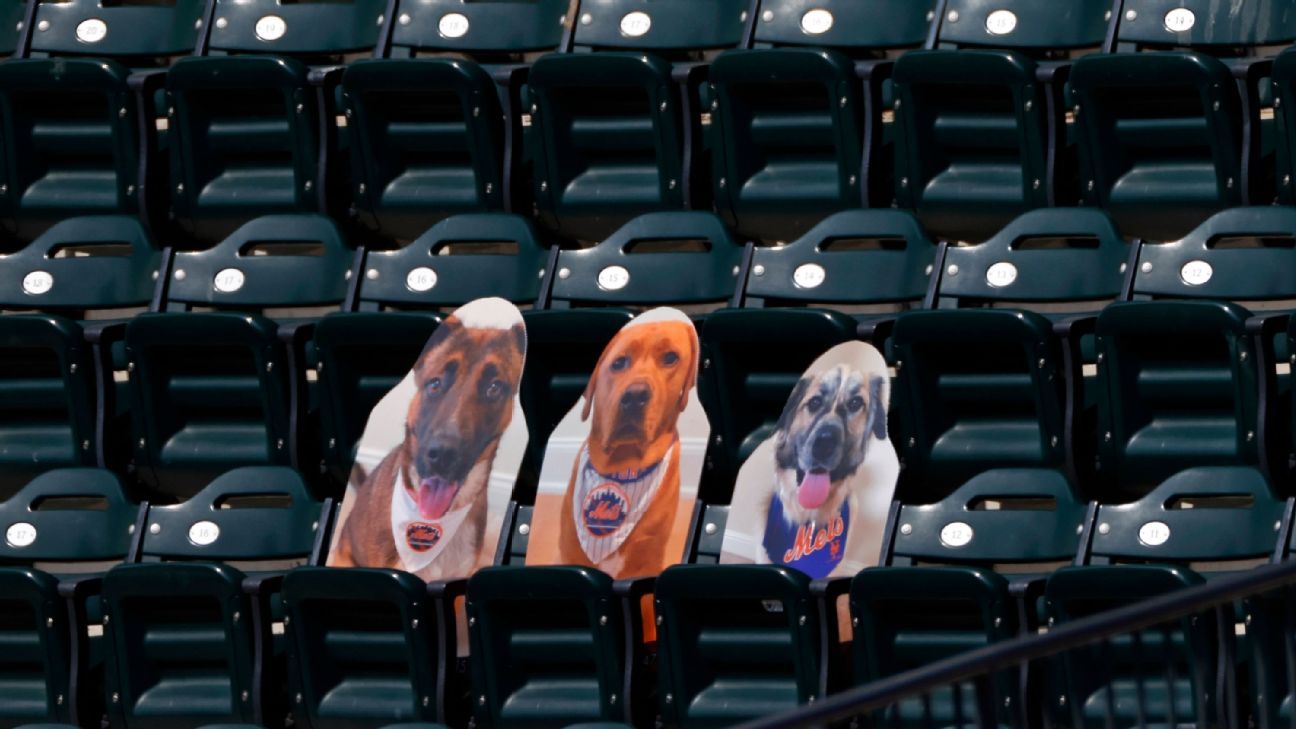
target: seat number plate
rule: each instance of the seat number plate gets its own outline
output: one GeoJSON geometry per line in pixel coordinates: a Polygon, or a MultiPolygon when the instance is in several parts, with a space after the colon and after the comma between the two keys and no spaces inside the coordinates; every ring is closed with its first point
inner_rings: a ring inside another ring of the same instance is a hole
{"type": "Polygon", "coordinates": [[[824,9],[813,9],[808,11],[802,16],[801,25],[803,32],[810,35],[818,35],[829,31],[833,27],[834,21],[834,17],[832,13],[824,9]]]}
{"type": "Polygon", "coordinates": [[[189,529],[188,536],[189,540],[194,544],[198,546],[207,546],[213,544],[220,537],[220,529],[218,525],[213,522],[204,520],[192,524],[189,529]]]}
{"type": "Polygon", "coordinates": [[[443,37],[451,39],[457,39],[462,37],[468,32],[470,23],[467,17],[460,13],[448,13],[442,16],[438,24],[438,31],[443,37]]]}
{"type": "Polygon", "coordinates": [[[1017,16],[1012,11],[1000,9],[992,12],[987,16],[986,25],[986,30],[990,35],[1002,36],[1010,34],[1016,29],[1018,22],[1017,16]]]}
{"type": "Polygon", "coordinates": [[[974,536],[974,531],[970,525],[964,522],[951,522],[942,528],[940,534],[940,542],[945,546],[951,548],[958,548],[963,547],[970,543],[974,536]]]}
{"type": "Polygon", "coordinates": [[[995,288],[1002,288],[1012,285],[1016,280],[1018,276],[1018,269],[1010,262],[1002,261],[992,265],[987,269],[986,280],[988,285],[995,288]]]}
{"type": "Polygon", "coordinates": [[[1192,260],[1182,266],[1181,271],[1181,278],[1185,284],[1192,286],[1200,286],[1206,284],[1213,277],[1213,269],[1211,265],[1205,261],[1199,260],[1192,260]]]}
{"type": "Polygon", "coordinates": [[[616,291],[622,289],[627,286],[630,280],[630,272],[622,266],[616,265],[605,267],[598,274],[597,280],[599,287],[608,291],[616,291]]]}
{"type": "Polygon", "coordinates": [[[53,276],[49,273],[45,271],[37,270],[29,273],[25,276],[22,282],[22,288],[25,294],[36,296],[42,295],[47,293],[52,289],[54,282],[53,276]]]}
{"type": "Polygon", "coordinates": [[[103,40],[107,34],[107,24],[101,19],[95,18],[91,18],[83,21],[77,25],[75,34],[78,41],[89,44],[97,43],[103,40]]]}
{"type": "Polygon", "coordinates": [[[820,264],[808,263],[800,266],[793,272],[793,282],[798,288],[807,289],[811,289],[816,288],[823,284],[826,279],[826,271],[820,264]]]}
{"type": "Polygon", "coordinates": [[[1169,527],[1166,523],[1159,521],[1152,521],[1142,525],[1139,530],[1138,535],[1139,542],[1146,546],[1153,547],[1161,546],[1167,542],[1171,535],[1171,531],[1169,527]]]}
{"type": "Polygon", "coordinates": [[[34,525],[26,522],[16,522],[8,527],[6,531],[6,541],[10,546],[20,548],[30,546],[36,539],[37,535],[37,531],[34,525]]]}
{"type": "Polygon", "coordinates": [[[428,291],[436,286],[438,278],[434,270],[428,267],[418,267],[408,271],[406,282],[407,288],[412,291],[420,293],[428,291]]]}
{"type": "Polygon", "coordinates": [[[220,271],[215,275],[214,282],[214,286],[217,291],[224,293],[231,293],[236,292],[244,286],[245,280],[245,276],[241,270],[234,268],[227,268],[220,271]]]}
{"type": "Polygon", "coordinates": [[[283,18],[275,15],[267,15],[259,19],[255,25],[255,34],[257,38],[263,41],[275,41],[283,37],[286,32],[286,23],[283,18]]]}

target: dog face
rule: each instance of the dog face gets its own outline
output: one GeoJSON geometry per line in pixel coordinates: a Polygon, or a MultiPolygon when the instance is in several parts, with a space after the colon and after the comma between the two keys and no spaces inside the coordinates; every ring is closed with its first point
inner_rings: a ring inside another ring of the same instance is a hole
{"type": "Polygon", "coordinates": [[[525,330],[520,323],[509,329],[466,327],[452,315],[435,331],[414,369],[416,393],[411,402],[406,421],[406,460],[413,472],[406,474],[406,484],[425,519],[435,519],[473,502],[485,486],[486,479],[468,479],[469,474],[490,446],[494,444],[511,422],[515,396],[522,371],[526,347],[525,330]],[[478,484],[468,490],[462,489],[466,481],[478,484]]]}
{"type": "Polygon", "coordinates": [[[780,472],[795,475],[795,482],[780,478],[785,505],[795,491],[795,503],[807,512],[818,510],[826,504],[836,507],[843,497],[843,484],[864,461],[871,437],[886,439],[885,380],[882,376],[870,375],[839,365],[816,375],[804,377],[799,381],[779,420],[775,437],[775,460],[780,472]]]}
{"type": "Polygon", "coordinates": [[[682,321],[657,321],[634,325],[621,330],[604,351],[586,389],[582,420],[590,420],[593,402],[598,401],[590,431],[590,461],[602,473],[638,471],[660,461],[673,441],[679,415],[686,407],[697,376],[698,344],[696,331],[691,323],[682,321]]]}

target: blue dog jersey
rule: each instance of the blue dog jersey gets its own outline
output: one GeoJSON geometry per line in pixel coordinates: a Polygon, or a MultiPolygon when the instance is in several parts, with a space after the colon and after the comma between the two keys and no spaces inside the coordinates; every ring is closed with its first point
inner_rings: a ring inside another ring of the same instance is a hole
{"type": "Polygon", "coordinates": [[[821,526],[814,522],[789,525],[784,516],[781,500],[775,496],[770,503],[763,545],[772,563],[785,565],[799,570],[814,579],[827,577],[843,559],[850,516],[849,502],[844,502],[840,513],[821,526]]]}

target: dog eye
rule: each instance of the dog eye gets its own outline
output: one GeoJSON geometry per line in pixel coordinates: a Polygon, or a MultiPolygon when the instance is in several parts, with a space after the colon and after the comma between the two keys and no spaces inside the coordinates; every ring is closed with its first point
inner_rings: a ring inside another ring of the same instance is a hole
{"type": "Polygon", "coordinates": [[[425,388],[428,393],[433,394],[440,392],[442,388],[442,379],[439,377],[433,377],[426,383],[425,388]]]}
{"type": "Polygon", "coordinates": [[[629,357],[625,356],[617,357],[612,363],[611,366],[612,371],[621,371],[627,368],[630,362],[629,357]]]}
{"type": "Polygon", "coordinates": [[[855,396],[850,399],[847,404],[848,410],[851,412],[857,412],[863,408],[864,404],[863,398],[859,396],[855,396]]]}
{"type": "Polygon", "coordinates": [[[504,384],[501,380],[497,379],[491,382],[486,388],[485,395],[488,399],[496,399],[504,392],[504,384]]]}
{"type": "Polygon", "coordinates": [[[812,412],[819,410],[823,404],[823,398],[817,395],[811,398],[807,403],[807,409],[812,412]]]}
{"type": "Polygon", "coordinates": [[[680,358],[676,352],[672,351],[667,351],[662,357],[662,361],[664,365],[668,366],[676,364],[680,358]]]}

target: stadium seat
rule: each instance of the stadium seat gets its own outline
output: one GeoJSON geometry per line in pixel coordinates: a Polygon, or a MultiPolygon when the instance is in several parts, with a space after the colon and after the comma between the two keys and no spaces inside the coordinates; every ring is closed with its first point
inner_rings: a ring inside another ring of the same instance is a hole
{"type": "Polygon", "coordinates": [[[557,49],[567,36],[566,26],[554,19],[566,19],[567,0],[492,2],[438,0],[434,2],[401,2],[396,4],[397,19],[384,57],[353,62],[342,75],[343,105],[350,145],[354,209],[363,227],[384,241],[409,241],[451,214],[492,210],[530,211],[513,197],[522,192],[521,201],[530,200],[520,184],[523,137],[519,94],[527,72],[523,54],[557,49]]]}
{"type": "Polygon", "coordinates": [[[129,446],[124,387],[114,382],[113,371],[126,366],[113,361],[121,356],[122,316],[150,305],[163,257],[153,248],[138,219],[130,216],[85,216],[59,222],[21,250],[0,258],[0,310],[15,312],[0,317],[0,455],[0,499],[8,497],[42,471],[58,467],[107,465],[122,471],[129,446]]]}
{"type": "Polygon", "coordinates": [[[1024,211],[1073,200],[1057,158],[1066,141],[1061,109],[1062,87],[1068,65],[1058,61],[1080,52],[1099,49],[1105,41],[1112,3],[1107,0],[1087,0],[1059,6],[1024,1],[988,3],[977,0],[950,0],[941,23],[938,50],[909,52],[896,62],[894,73],[897,135],[896,170],[899,205],[916,210],[925,227],[938,237],[974,241],[984,239],[1024,211]]]}
{"type": "Polygon", "coordinates": [[[692,59],[705,50],[737,47],[744,37],[750,0],[651,0],[603,0],[583,3],[574,33],[575,53],[545,55],[532,65],[527,88],[535,152],[534,193],[540,223],[566,239],[600,241],[637,215],[650,212],[689,209],[699,188],[693,179],[693,162],[699,139],[700,74],[706,69],[692,59]]]}
{"type": "Polygon", "coordinates": [[[823,697],[821,612],[810,588],[810,579],[797,570],[765,565],[684,565],[667,568],[657,580],[653,601],[658,619],[659,704],[665,725],[677,727],[724,727],[787,710],[823,697]]]}
{"type": "Polygon", "coordinates": [[[729,51],[717,58],[710,72],[716,140],[714,157],[716,206],[729,224],[746,237],[770,241],[787,241],[801,236],[823,217],[836,211],[864,206],[889,207],[893,196],[891,185],[892,153],[887,125],[882,124],[892,64],[887,53],[928,44],[937,2],[896,0],[864,3],[830,0],[809,6],[797,0],[760,0],[752,49],[729,51]]]}
{"type": "Polygon", "coordinates": [[[454,660],[455,622],[445,603],[427,595],[427,585],[413,575],[401,571],[300,567],[287,573],[282,590],[289,641],[290,689],[296,719],[315,729],[378,727],[391,721],[434,722],[443,717],[447,708],[443,691],[454,660]]]}
{"type": "Polygon", "coordinates": [[[330,147],[337,69],[307,64],[337,62],[344,54],[370,50],[377,44],[385,3],[381,0],[285,3],[274,0],[216,0],[207,56],[180,59],[166,73],[170,159],[170,216],[179,227],[178,245],[201,248],[217,243],[259,215],[326,211],[335,192],[328,188],[338,176],[326,174],[320,153],[330,147]]]}
{"type": "MultiPolygon", "coordinates": [[[[740,464],[768,437],[799,377],[819,354],[862,333],[880,347],[897,309],[920,306],[927,289],[936,250],[910,213],[892,210],[854,210],[834,214],[785,247],[756,247],[745,283],[741,308],[720,309],[707,315],[701,334],[703,357],[700,393],[719,441],[711,447],[701,491],[709,516],[720,520],[740,464]]],[[[723,522],[708,518],[722,532],[723,522]]]]}
{"type": "Polygon", "coordinates": [[[176,253],[159,311],[140,315],[129,322],[125,337],[132,395],[137,476],[150,491],[150,499],[162,502],[185,499],[231,468],[250,465],[293,465],[318,442],[308,423],[309,395],[302,352],[313,320],[267,317],[281,307],[339,307],[345,295],[352,255],[333,222],[316,215],[258,217],[211,250],[176,253]]]}
{"type": "Polygon", "coordinates": [[[440,320],[440,312],[481,297],[498,296],[520,305],[533,304],[547,285],[547,257],[529,221],[518,216],[498,213],[458,215],[444,220],[405,247],[392,251],[368,251],[349,311],[334,313],[321,319],[315,329],[313,344],[318,358],[324,467],[339,486],[346,482],[368,414],[381,397],[405,376],[440,320]]]}
{"type": "Polygon", "coordinates": [[[467,583],[467,608],[473,678],[473,715],[478,726],[559,727],[578,723],[626,721],[630,697],[626,695],[626,636],[621,602],[608,575],[586,567],[528,567],[524,568],[486,568],[475,573],[467,583]]]}
{"type": "Polygon", "coordinates": [[[134,544],[140,507],[126,499],[118,479],[103,469],[71,468],[49,471],[32,480],[21,492],[0,503],[0,525],[6,532],[0,548],[0,613],[6,650],[0,660],[0,720],[7,724],[64,721],[97,725],[104,711],[104,651],[101,638],[88,630],[100,623],[98,604],[99,577],[108,565],[124,560],[134,544]]]}
{"type": "Polygon", "coordinates": [[[278,592],[284,569],[318,553],[319,527],[328,506],[313,501],[299,474],[283,467],[251,467],[232,470],[180,505],[149,507],[140,548],[140,563],[115,566],[103,579],[104,627],[110,642],[109,713],[114,726],[156,728],[224,722],[281,725],[287,709],[283,640],[273,626],[281,618],[278,592]]]}
{"type": "MultiPolygon", "coordinates": [[[[5,230],[0,252],[14,251],[65,218],[83,215],[138,214],[146,211],[142,199],[148,179],[141,177],[141,129],[151,124],[152,98],[137,97],[138,81],[172,57],[192,52],[198,44],[204,3],[199,0],[183,0],[162,4],[125,4],[86,0],[44,2],[36,2],[28,56],[0,62],[0,104],[5,132],[2,148],[7,170],[0,188],[0,225],[5,230]]],[[[5,23],[22,23],[23,15],[5,23]]]]}
{"type": "Polygon", "coordinates": [[[1261,135],[1261,100],[1271,61],[1253,59],[1261,47],[1286,45],[1296,38],[1296,20],[1282,4],[1256,4],[1241,12],[1229,11],[1204,0],[1190,0],[1181,3],[1157,2],[1120,16],[1116,40],[1119,53],[1077,60],[1071,76],[1071,100],[1081,157],[1084,200],[1110,210],[1124,233],[1152,240],[1173,240],[1187,233],[1211,213],[1238,204],[1266,204],[1273,199],[1271,152],[1263,148],[1274,143],[1261,135]]]}

